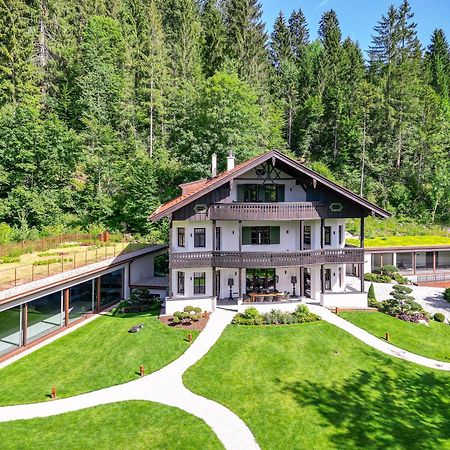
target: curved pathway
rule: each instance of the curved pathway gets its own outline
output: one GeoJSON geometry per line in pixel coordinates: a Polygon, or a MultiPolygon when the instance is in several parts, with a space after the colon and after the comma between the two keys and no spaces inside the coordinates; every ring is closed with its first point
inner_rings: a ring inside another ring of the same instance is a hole
{"type": "Polygon", "coordinates": [[[376,349],[386,354],[414,363],[430,368],[445,371],[450,371],[450,363],[440,361],[432,359],[403,350],[382,340],[333,313],[329,310],[321,306],[308,304],[309,309],[314,313],[318,315],[324,320],[344,330],[371,347],[376,349]]]}
{"type": "Polygon", "coordinates": [[[0,422],[49,416],[82,409],[99,405],[129,400],[145,400],[157,402],[182,409],[204,420],[216,434],[226,449],[244,450],[260,449],[254,437],[249,429],[239,417],[223,405],[195,394],[188,390],[182,383],[182,376],[185,371],[203,357],[215,343],[236,312],[218,309],[211,316],[206,327],[183,355],[165,367],[149,375],[127,383],[59,400],[23,405],[0,407],[0,422]]]}

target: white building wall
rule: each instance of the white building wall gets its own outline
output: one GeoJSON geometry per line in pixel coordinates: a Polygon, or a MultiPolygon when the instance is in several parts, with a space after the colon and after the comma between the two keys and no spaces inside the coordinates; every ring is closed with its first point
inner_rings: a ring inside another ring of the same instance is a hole
{"type": "Polygon", "coordinates": [[[176,269],[172,269],[172,286],[173,298],[187,298],[205,296],[213,296],[213,273],[212,268],[208,267],[204,267],[202,268],[176,269]],[[194,294],[194,272],[205,272],[205,294],[194,294]],[[184,272],[185,276],[184,294],[179,294],[177,290],[178,272],[184,272]]]}
{"type": "Polygon", "coordinates": [[[171,233],[171,246],[170,251],[177,252],[212,251],[212,221],[173,221],[171,233]],[[194,228],[205,228],[206,236],[206,247],[194,247],[194,228]],[[185,247],[178,247],[178,228],[182,226],[185,230],[185,247]]]}

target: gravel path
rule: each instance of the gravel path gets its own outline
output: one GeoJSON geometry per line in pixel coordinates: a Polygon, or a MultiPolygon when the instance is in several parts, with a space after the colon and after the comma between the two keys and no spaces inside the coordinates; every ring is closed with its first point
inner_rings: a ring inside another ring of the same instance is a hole
{"type": "Polygon", "coordinates": [[[311,311],[319,316],[324,320],[344,330],[366,344],[386,354],[414,363],[430,368],[445,371],[450,371],[450,363],[443,362],[425,357],[403,350],[384,341],[331,312],[330,310],[318,305],[308,305],[311,311]]]}
{"type": "Polygon", "coordinates": [[[175,361],[156,372],[131,382],[64,399],[32,404],[0,407],[0,422],[50,416],[91,407],[98,405],[130,400],[145,400],[157,402],[182,409],[204,420],[216,434],[226,448],[231,450],[247,450],[260,449],[250,430],[239,417],[223,405],[195,394],[188,390],[182,383],[182,375],[191,366],[204,356],[215,343],[236,312],[218,309],[211,316],[207,325],[187,351],[175,361]]]}

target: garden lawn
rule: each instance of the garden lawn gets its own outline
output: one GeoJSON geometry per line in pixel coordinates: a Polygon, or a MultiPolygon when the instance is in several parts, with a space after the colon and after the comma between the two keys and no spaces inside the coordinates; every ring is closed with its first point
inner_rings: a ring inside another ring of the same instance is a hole
{"type": "MultiPolygon", "coordinates": [[[[162,324],[155,314],[127,314],[119,316],[104,315],[87,324],[67,335],[0,370],[0,405],[46,401],[53,386],[56,386],[58,398],[66,397],[129,381],[138,377],[140,363],[144,365],[146,374],[156,371],[181,355],[188,347],[186,330],[172,328],[162,324]],[[133,334],[127,332],[132,326],[141,323],[145,326],[141,331],[133,334]]],[[[195,338],[199,333],[190,331],[195,338]]]]}
{"type": "MultiPolygon", "coordinates": [[[[420,235],[418,236],[389,236],[373,238],[372,239],[368,238],[365,239],[365,247],[369,248],[372,247],[385,247],[416,246],[443,245],[450,245],[450,237],[426,235],[420,235]]],[[[346,239],[346,243],[359,246],[359,239],[350,238],[346,239]]]]}
{"type": "Polygon", "coordinates": [[[428,327],[422,324],[418,324],[404,321],[380,312],[344,312],[339,314],[343,318],[374,335],[384,340],[386,332],[390,333],[390,343],[408,351],[425,356],[429,358],[450,362],[450,327],[449,325],[431,320],[428,327]]]}
{"type": "Polygon", "coordinates": [[[202,449],[208,450],[224,448],[216,436],[204,422],[198,418],[178,409],[159,404],[141,401],[133,401],[104,405],[51,417],[0,423],[1,446],[2,450],[17,449],[49,450],[65,448],[65,450],[92,449],[169,449],[173,450],[202,449]]]}
{"type": "Polygon", "coordinates": [[[370,348],[343,331],[325,322],[280,326],[228,326],[217,343],[203,359],[184,374],[185,385],[195,392],[224,404],[241,417],[250,428],[263,449],[355,449],[368,448],[373,449],[450,448],[450,374],[431,370],[387,356],[370,348]]]}

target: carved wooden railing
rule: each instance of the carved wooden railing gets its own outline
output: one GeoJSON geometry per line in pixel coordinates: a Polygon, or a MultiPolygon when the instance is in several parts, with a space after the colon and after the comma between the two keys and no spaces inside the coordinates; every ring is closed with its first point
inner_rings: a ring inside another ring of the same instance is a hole
{"type": "Polygon", "coordinates": [[[364,253],[363,249],[357,248],[344,248],[342,249],[331,249],[313,250],[294,252],[236,252],[216,251],[171,253],[169,260],[169,264],[171,268],[219,267],[238,268],[261,268],[278,267],[301,266],[332,263],[364,263],[364,253]]]}
{"type": "Polygon", "coordinates": [[[296,220],[309,219],[332,218],[343,218],[351,216],[350,212],[345,210],[341,204],[337,203],[305,202],[282,202],[278,203],[220,203],[212,204],[209,209],[209,219],[214,220],[296,220]]]}

